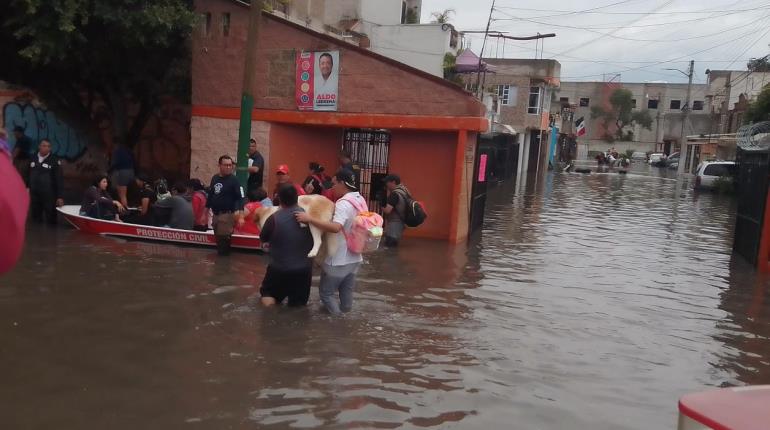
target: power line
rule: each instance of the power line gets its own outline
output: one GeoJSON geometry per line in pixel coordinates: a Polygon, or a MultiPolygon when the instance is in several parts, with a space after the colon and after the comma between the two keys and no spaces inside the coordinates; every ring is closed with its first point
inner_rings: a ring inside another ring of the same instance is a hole
{"type": "MultiPolygon", "coordinates": [[[[569,14],[595,14],[618,15],[665,15],[688,14],[700,14],[723,13],[738,13],[755,11],[759,9],[767,9],[761,7],[746,9],[720,10],[690,11],[678,11],[656,12],[605,12],[585,10],[586,11],[575,11],[557,10],[539,9],[501,6],[497,10],[518,10],[527,11],[550,12],[563,12],[569,14]]],[[[559,14],[551,15],[527,17],[533,19],[563,16],[559,14]]]]}
{"type": "MultiPolygon", "coordinates": [[[[617,30],[635,28],[644,28],[664,26],[674,25],[684,23],[709,20],[742,13],[746,12],[727,12],[722,14],[709,17],[700,17],[691,19],[665,22],[652,24],[634,25],[621,25],[621,23],[611,26],[573,26],[540,21],[533,19],[515,16],[498,9],[495,10],[510,18],[498,18],[493,20],[498,21],[508,21],[512,20],[529,22],[541,25],[564,28],[582,30],[617,30]]],[[[770,7],[756,8],[756,10],[766,9],[770,9],[770,7]]]]}
{"type": "MultiPolygon", "coordinates": [[[[555,17],[572,15],[576,14],[591,13],[600,9],[611,7],[618,5],[635,1],[639,0],[624,0],[620,1],[606,5],[596,7],[578,11],[551,11],[554,12],[565,12],[559,14],[553,15],[549,15],[555,17]]],[[[517,9],[519,8],[507,7],[503,7],[506,9],[517,9]]]]}

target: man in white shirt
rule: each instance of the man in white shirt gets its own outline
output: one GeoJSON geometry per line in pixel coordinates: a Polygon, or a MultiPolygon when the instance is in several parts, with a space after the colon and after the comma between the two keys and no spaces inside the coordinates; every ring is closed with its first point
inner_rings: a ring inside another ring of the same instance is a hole
{"type": "Polygon", "coordinates": [[[323,265],[323,271],[320,282],[319,291],[321,301],[329,312],[336,315],[352,310],[353,294],[356,273],[363,259],[360,253],[355,253],[349,250],[344,233],[350,232],[354,218],[358,215],[359,211],[356,207],[367,208],[366,201],[357,190],[352,172],[341,168],[332,179],[332,190],[338,198],[335,204],[335,212],[331,222],[325,221],[311,217],[306,211],[295,214],[296,219],[302,223],[312,224],[326,232],[335,233],[337,237],[337,250],[327,257],[323,265]],[[339,295],[339,301],[334,297],[335,293],[339,295]]]}

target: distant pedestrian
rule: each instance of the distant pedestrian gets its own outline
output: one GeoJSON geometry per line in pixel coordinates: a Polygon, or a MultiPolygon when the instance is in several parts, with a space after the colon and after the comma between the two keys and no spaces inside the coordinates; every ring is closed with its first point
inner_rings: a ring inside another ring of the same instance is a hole
{"type": "Polygon", "coordinates": [[[112,155],[109,172],[112,177],[112,182],[116,187],[118,194],[118,199],[124,207],[128,207],[127,194],[128,187],[135,178],[135,160],[132,151],[126,146],[122,144],[118,144],[112,155]]]}
{"type": "Polygon", "coordinates": [[[387,200],[383,210],[386,222],[384,231],[385,245],[389,247],[394,247],[398,246],[404,232],[407,206],[407,202],[411,195],[406,186],[402,184],[399,176],[395,174],[391,174],[383,178],[388,192],[387,200]]]}
{"type": "Polygon", "coordinates": [[[337,315],[343,312],[349,312],[352,308],[356,274],[363,259],[361,254],[352,252],[347,245],[346,234],[350,233],[354,220],[359,212],[368,210],[366,201],[357,190],[352,172],[346,169],[340,169],[332,179],[332,189],[338,199],[335,203],[335,209],[332,221],[328,222],[314,217],[304,212],[299,212],[294,215],[299,222],[312,224],[324,231],[336,234],[337,244],[337,250],[326,258],[322,266],[323,271],[320,283],[319,290],[321,301],[330,313],[337,315]],[[339,300],[335,299],[335,295],[339,295],[339,300]]]}
{"type": "Polygon", "coordinates": [[[228,255],[230,251],[231,238],[233,233],[236,215],[244,198],[243,188],[233,174],[234,168],[233,159],[227,155],[223,155],[218,159],[219,173],[212,177],[206,206],[213,211],[213,225],[219,255],[228,255]]]}
{"type": "Polygon", "coordinates": [[[166,209],[170,211],[168,226],[175,229],[192,230],[194,222],[194,215],[191,201],[192,196],[186,196],[187,188],[183,182],[178,182],[172,188],[170,197],[157,201],[153,206],[159,208],[166,209]]]}
{"type": "Polygon", "coordinates": [[[63,183],[61,162],[57,156],[51,153],[51,143],[46,139],[42,139],[39,145],[36,158],[31,161],[28,172],[27,184],[30,192],[30,209],[31,219],[36,222],[43,222],[44,216],[48,224],[56,224],[57,218],[56,207],[63,207],[63,183]]]}
{"type": "Polygon", "coordinates": [[[249,175],[247,185],[247,192],[255,189],[262,188],[264,175],[264,158],[258,150],[256,140],[252,138],[250,141],[249,151],[248,168],[249,175]]]}
{"type": "Polygon", "coordinates": [[[13,131],[15,142],[12,154],[13,162],[22,178],[26,178],[29,168],[29,164],[31,160],[31,152],[33,147],[33,143],[30,137],[25,134],[25,129],[20,126],[16,126],[13,131]]]}
{"type": "Polygon", "coordinates": [[[304,210],[297,205],[298,197],[296,188],[290,184],[285,184],[279,187],[278,196],[281,208],[267,219],[260,234],[260,239],[270,244],[270,253],[271,261],[267,268],[260,292],[262,305],[269,306],[279,304],[288,297],[288,306],[305,306],[308,302],[312,280],[312,260],[307,255],[313,247],[313,239],[309,228],[301,226],[295,217],[296,214],[305,214],[304,210]]]}

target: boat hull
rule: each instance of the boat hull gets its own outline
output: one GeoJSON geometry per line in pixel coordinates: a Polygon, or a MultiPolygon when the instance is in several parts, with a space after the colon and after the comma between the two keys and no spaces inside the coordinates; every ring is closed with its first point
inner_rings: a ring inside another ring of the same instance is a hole
{"type": "MultiPolygon", "coordinates": [[[[57,209],[68,222],[79,230],[86,233],[151,241],[169,242],[179,244],[198,246],[216,247],[216,239],[212,231],[201,232],[161,227],[148,226],[97,219],[79,215],[79,206],[65,206],[57,209]]],[[[258,236],[232,235],[231,248],[249,250],[264,250],[258,236]]]]}

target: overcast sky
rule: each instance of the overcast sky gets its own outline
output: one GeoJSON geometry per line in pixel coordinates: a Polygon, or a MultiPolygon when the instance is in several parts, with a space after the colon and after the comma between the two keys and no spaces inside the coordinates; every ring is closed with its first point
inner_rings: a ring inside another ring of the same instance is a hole
{"type": "MultiPolygon", "coordinates": [[[[705,69],[745,70],[747,60],[770,54],[770,1],[766,0],[525,0],[496,0],[490,29],[507,33],[512,36],[529,36],[538,33],[556,33],[557,37],[544,40],[543,58],[554,58],[562,64],[561,80],[603,80],[602,74],[621,73],[622,82],[643,82],[652,81],[687,82],[687,77],[677,72],[662,69],[676,68],[686,71],[690,59],[695,60],[695,83],[706,83],[705,69]]],[[[431,12],[452,8],[456,11],[449,20],[460,31],[485,29],[493,0],[422,0],[422,22],[431,22],[431,12]]],[[[498,39],[488,39],[484,56],[513,58],[535,58],[535,41],[498,43],[498,39]]],[[[465,35],[473,51],[478,54],[482,46],[483,35],[465,35]]]]}

